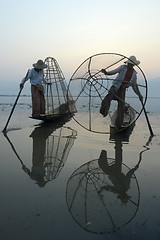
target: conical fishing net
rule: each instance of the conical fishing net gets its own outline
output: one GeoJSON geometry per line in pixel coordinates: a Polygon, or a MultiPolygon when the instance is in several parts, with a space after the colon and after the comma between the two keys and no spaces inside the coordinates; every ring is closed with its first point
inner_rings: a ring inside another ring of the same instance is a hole
{"type": "Polygon", "coordinates": [[[46,63],[48,67],[44,70],[45,74],[45,80],[50,84],[45,85],[45,89],[46,109],[46,115],[55,115],[55,116],[59,115],[63,115],[68,113],[72,113],[76,112],[76,109],[74,104],[73,99],[69,91],[67,93],[67,86],[65,78],[61,69],[58,63],[55,59],[51,57],[47,57],[45,60],[45,65],[46,63]]]}
{"type": "MultiPolygon", "coordinates": [[[[90,131],[94,132],[105,133],[109,133],[110,120],[113,113],[117,108],[117,101],[112,101],[110,108],[110,111],[107,117],[104,118],[99,114],[101,103],[104,98],[108,93],[112,85],[113,81],[117,76],[117,74],[113,75],[106,75],[100,71],[103,69],[109,71],[113,70],[124,64],[128,59],[127,57],[120,54],[112,53],[102,53],[100,54],[94,55],[86,59],[76,70],[73,74],[70,80],[68,87],[68,92],[72,95],[75,102],[76,103],[77,113],[74,118],[81,126],[90,131]]],[[[138,79],[137,84],[140,92],[143,97],[143,105],[140,101],[139,98],[135,93],[131,87],[127,88],[126,93],[125,100],[125,104],[133,109],[136,115],[135,121],[139,117],[141,113],[146,102],[147,96],[147,82],[145,76],[143,72],[139,66],[135,65],[134,68],[136,70],[138,79]]]]}

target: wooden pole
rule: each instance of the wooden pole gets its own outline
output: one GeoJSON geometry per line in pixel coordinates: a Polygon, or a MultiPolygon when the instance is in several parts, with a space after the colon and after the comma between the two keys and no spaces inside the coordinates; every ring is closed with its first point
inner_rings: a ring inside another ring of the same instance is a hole
{"type": "Polygon", "coordinates": [[[146,111],[142,100],[141,102],[144,112],[148,126],[150,133],[151,136],[154,136],[151,125],[149,121],[149,119],[146,111]]]}
{"type": "MultiPolygon", "coordinates": [[[[20,88],[20,90],[18,94],[12,109],[6,124],[2,132],[5,132],[6,130],[12,115],[15,108],[18,100],[22,91],[23,88],[20,88]]],[[[26,79],[28,75],[29,70],[28,70],[26,75],[25,78],[26,79]]]]}
{"type": "Polygon", "coordinates": [[[145,109],[146,108],[143,108],[145,115],[147,123],[149,128],[150,134],[152,136],[154,136],[151,125],[149,121],[147,113],[145,109]]]}

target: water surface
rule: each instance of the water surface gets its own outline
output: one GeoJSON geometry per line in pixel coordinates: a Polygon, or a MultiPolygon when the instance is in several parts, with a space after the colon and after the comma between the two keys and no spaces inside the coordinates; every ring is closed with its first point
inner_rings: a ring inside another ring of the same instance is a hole
{"type": "MultiPolygon", "coordinates": [[[[24,101],[28,104],[19,104],[10,121],[7,134],[0,133],[0,185],[1,193],[0,204],[1,208],[0,221],[0,239],[6,240],[11,239],[49,239],[53,238],[58,240],[67,239],[87,240],[122,239],[153,239],[158,240],[160,236],[160,219],[159,215],[160,203],[160,191],[159,187],[160,163],[159,157],[160,149],[160,130],[159,126],[160,116],[158,108],[154,111],[150,111],[148,114],[155,136],[151,139],[145,117],[143,113],[132,129],[125,134],[116,135],[112,134],[104,135],[90,132],[81,127],[72,119],[47,125],[40,125],[40,122],[29,118],[30,112],[29,101],[24,101]]],[[[8,99],[1,101],[1,120],[0,127],[2,131],[13,103],[8,99]]],[[[83,112],[79,113],[83,118],[83,112]]]]}

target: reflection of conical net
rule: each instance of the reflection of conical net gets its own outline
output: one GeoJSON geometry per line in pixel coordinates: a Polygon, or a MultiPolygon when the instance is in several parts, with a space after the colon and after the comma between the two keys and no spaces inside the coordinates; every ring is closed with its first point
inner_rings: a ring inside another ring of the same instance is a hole
{"type": "MultiPolygon", "coordinates": [[[[69,91],[72,95],[75,101],[78,114],[75,115],[74,118],[81,126],[90,131],[104,133],[109,133],[109,128],[107,129],[110,123],[110,114],[104,119],[99,112],[102,99],[105,97],[109,90],[112,85],[113,80],[116,78],[117,74],[113,75],[107,76],[101,72],[101,69],[106,69],[106,71],[110,71],[117,68],[125,62],[128,58],[122,55],[113,53],[104,53],[100,54],[94,55],[85,60],[76,70],[72,76],[69,83],[68,88],[69,91]],[[83,112],[83,117],[78,113],[83,112]],[[97,113],[99,117],[97,122],[97,113]]],[[[125,102],[134,109],[137,116],[135,120],[137,120],[143,109],[143,107],[139,100],[138,96],[133,92],[132,87],[127,89],[126,94],[125,102]]],[[[138,74],[138,87],[144,99],[144,106],[146,101],[147,95],[147,84],[145,76],[139,66],[135,66],[134,68],[138,74]]],[[[110,110],[111,114],[117,107],[117,101],[112,101],[110,110]]]]}
{"type": "MultiPolygon", "coordinates": [[[[121,227],[129,223],[134,217],[138,209],[139,203],[139,189],[137,181],[135,176],[133,173],[131,180],[130,187],[126,193],[123,197],[127,199],[123,205],[122,200],[122,195],[120,198],[117,192],[107,190],[112,187],[112,183],[111,179],[108,174],[104,173],[98,164],[98,160],[93,160],[83,165],[73,173],[69,179],[67,184],[66,195],[66,199],[69,211],[77,223],[87,231],[95,233],[99,233],[112,232],[121,227]]],[[[126,165],[122,164],[122,173],[125,174],[130,170],[126,165]]],[[[115,163],[114,159],[109,158],[108,161],[110,167],[115,163]]]]}
{"type": "Polygon", "coordinates": [[[75,131],[70,128],[66,127],[63,127],[58,129],[46,139],[46,147],[45,160],[45,165],[47,166],[45,170],[45,177],[46,181],[49,181],[54,179],[58,176],[64,165],[68,157],[70,150],[73,145],[77,134],[76,131],[75,131]]]}
{"type": "Polygon", "coordinates": [[[70,150],[74,143],[74,141],[77,135],[76,131],[68,127],[60,127],[65,123],[62,121],[58,121],[58,124],[49,124],[43,125],[34,129],[30,136],[33,140],[32,160],[32,164],[31,169],[27,167],[25,161],[22,160],[8,136],[5,133],[5,136],[9,143],[13,151],[22,165],[22,169],[41,187],[44,187],[47,182],[53,180],[58,176],[62,169],[68,157],[70,150]]]}
{"type": "Polygon", "coordinates": [[[73,99],[70,93],[68,92],[67,94],[67,88],[65,79],[63,74],[57,62],[54,58],[48,56],[45,60],[45,65],[46,63],[48,67],[44,70],[45,74],[45,78],[48,83],[50,83],[45,86],[46,109],[46,114],[49,115],[60,115],[67,114],[68,112],[68,105],[69,107],[70,114],[76,111],[74,104],[73,99]]]}

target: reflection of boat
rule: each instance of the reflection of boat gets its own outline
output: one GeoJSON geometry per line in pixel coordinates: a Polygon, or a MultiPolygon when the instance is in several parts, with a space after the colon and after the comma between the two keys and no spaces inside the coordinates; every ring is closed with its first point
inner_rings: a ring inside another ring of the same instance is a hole
{"type": "Polygon", "coordinates": [[[75,103],[69,91],[67,91],[67,87],[64,75],[55,59],[51,57],[47,57],[45,60],[45,65],[46,63],[47,67],[44,71],[45,73],[45,80],[49,83],[45,85],[45,95],[46,109],[46,113],[35,117],[30,117],[32,118],[41,120],[46,121],[52,121],[58,118],[63,118],[64,116],[74,114],[76,111],[75,103]]]}
{"type": "Polygon", "coordinates": [[[130,107],[126,107],[126,109],[124,113],[123,123],[120,129],[117,130],[116,123],[117,116],[118,114],[118,110],[116,110],[113,114],[111,118],[111,123],[110,127],[114,129],[116,133],[117,132],[121,132],[127,129],[134,123],[135,123],[136,115],[134,110],[130,107]]]}
{"type": "Polygon", "coordinates": [[[124,143],[125,141],[125,143],[129,143],[129,139],[132,133],[135,126],[135,122],[131,123],[133,124],[128,125],[128,127],[127,127],[121,131],[120,132],[115,129],[114,127],[110,127],[110,139],[111,143],[113,140],[113,142],[120,141],[124,143]]]}
{"type": "Polygon", "coordinates": [[[64,166],[66,161],[68,157],[69,152],[73,144],[77,134],[74,130],[68,127],[58,127],[54,124],[43,124],[42,126],[36,127],[30,136],[33,140],[32,161],[32,166],[30,170],[24,163],[17,152],[13,144],[6,133],[5,136],[10,144],[14,152],[21,163],[23,169],[30,177],[33,180],[41,187],[44,187],[46,183],[56,178],[59,174],[64,166]]]}

